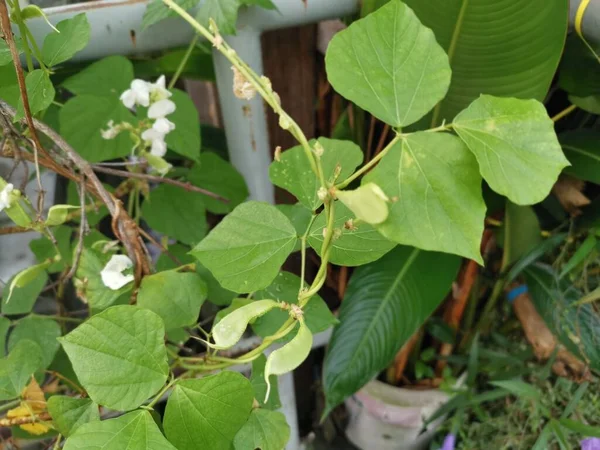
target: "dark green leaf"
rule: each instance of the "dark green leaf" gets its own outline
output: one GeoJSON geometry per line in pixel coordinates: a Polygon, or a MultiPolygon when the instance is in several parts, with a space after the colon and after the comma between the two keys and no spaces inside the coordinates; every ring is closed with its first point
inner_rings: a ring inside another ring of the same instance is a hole
{"type": "Polygon", "coordinates": [[[219,306],[228,306],[237,295],[236,293],[222,287],[220,283],[216,279],[209,270],[197,261],[196,266],[196,271],[206,283],[208,288],[208,301],[219,306]]]}
{"type": "Polygon", "coordinates": [[[155,268],[158,273],[164,271],[178,268],[181,264],[189,264],[194,262],[194,258],[189,254],[190,248],[184,245],[180,244],[174,244],[168,246],[168,250],[169,254],[173,256],[177,259],[179,263],[173,261],[169,255],[165,253],[161,253],[156,263],[155,268]]]}
{"type": "Polygon", "coordinates": [[[582,423],[578,421],[565,418],[561,418],[559,421],[560,425],[582,436],[591,437],[595,437],[600,438],[600,427],[587,425],[582,423]]]}
{"type": "Polygon", "coordinates": [[[236,34],[236,26],[238,11],[240,4],[240,0],[205,0],[201,6],[196,17],[197,20],[202,26],[209,27],[209,19],[214,20],[221,34],[236,34]]]}
{"type": "Polygon", "coordinates": [[[600,94],[600,66],[597,59],[589,50],[576,33],[573,33],[567,38],[564,50],[564,54],[559,69],[559,86],[570,94],[578,96],[584,96],[600,94]]]}
{"type": "MultiPolygon", "coordinates": [[[[173,11],[161,0],[152,0],[148,5],[142,19],[142,30],[169,17],[176,17],[177,13],[173,11]]],[[[197,0],[175,0],[175,3],[185,10],[189,10],[198,4],[197,0]]]]}
{"type": "Polygon", "coordinates": [[[506,283],[510,283],[516,279],[521,273],[525,269],[559,246],[566,239],[567,235],[566,233],[559,233],[545,240],[533,248],[518,261],[514,265],[507,274],[506,279],[506,283]]]}
{"type": "Polygon", "coordinates": [[[589,130],[579,130],[563,133],[558,137],[565,154],[572,166],[566,167],[564,171],[580,179],[598,184],[600,184],[600,132],[589,130]]]}
{"type": "Polygon", "coordinates": [[[133,65],[126,57],[118,55],[109,56],[91,64],[79,72],[63,81],[62,86],[77,95],[108,95],[119,97],[123,91],[129,88],[130,84],[134,77],[133,69],[133,65]]]}
{"type": "MultiPolygon", "coordinates": [[[[37,69],[29,73],[28,73],[25,80],[29,104],[31,114],[35,114],[47,108],[51,104],[55,97],[55,90],[47,72],[40,69],[37,69]]],[[[22,100],[19,100],[15,121],[24,118],[24,112],[22,100]]]]}
{"type": "Polygon", "coordinates": [[[261,407],[271,410],[275,410],[281,407],[278,384],[278,377],[274,375],[269,376],[270,386],[270,392],[266,403],[264,402],[268,388],[264,376],[266,361],[267,360],[263,353],[258,358],[252,361],[252,369],[250,379],[250,381],[254,390],[254,397],[261,407]]]}
{"type": "MultiPolygon", "coordinates": [[[[61,259],[50,266],[46,269],[48,273],[54,273],[61,272],[66,267],[71,264],[71,242],[72,228],[67,226],[60,226],[53,229],[52,232],[56,241],[61,259]]],[[[56,256],[56,250],[49,238],[42,236],[41,238],[30,241],[29,246],[39,263],[56,256]]],[[[16,292],[12,294],[17,295],[16,292]]]]}
{"type": "Polygon", "coordinates": [[[7,357],[0,359],[0,401],[13,399],[21,395],[21,392],[30,381],[33,373],[41,367],[42,357],[42,351],[38,344],[30,340],[21,340],[10,352],[7,357]]]}
{"type": "Polygon", "coordinates": [[[9,302],[8,300],[9,292],[8,286],[10,286],[14,279],[14,276],[8,282],[2,293],[2,305],[1,309],[2,313],[7,315],[26,314],[30,312],[46,284],[48,280],[48,276],[44,274],[35,278],[32,282],[21,288],[14,288],[9,302]]]}
{"type": "Polygon", "coordinates": [[[173,151],[194,161],[198,161],[200,157],[201,136],[200,133],[200,123],[197,109],[193,102],[188,94],[177,89],[173,89],[171,99],[176,105],[176,111],[167,117],[175,124],[176,129],[167,135],[166,140],[167,146],[173,151]]]}
{"type": "Polygon", "coordinates": [[[597,238],[591,234],[587,236],[587,237],[576,250],[575,252],[562,268],[558,278],[561,278],[568,274],[581,264],[584,262],[584,261],[597,246],[597,238]]]}

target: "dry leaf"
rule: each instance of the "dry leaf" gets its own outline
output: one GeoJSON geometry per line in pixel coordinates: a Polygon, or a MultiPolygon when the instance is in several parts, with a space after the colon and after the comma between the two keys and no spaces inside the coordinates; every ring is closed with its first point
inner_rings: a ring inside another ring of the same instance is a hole
{"type": "Polygon", "coordinates": [[[565,175],[561,175],[555,184],[552,190],[565,210],[569,212],[573,217],[582,213],[579,207],[587,205],[591,202],[582,192],[586,184],[581,180],[565,175]]]}

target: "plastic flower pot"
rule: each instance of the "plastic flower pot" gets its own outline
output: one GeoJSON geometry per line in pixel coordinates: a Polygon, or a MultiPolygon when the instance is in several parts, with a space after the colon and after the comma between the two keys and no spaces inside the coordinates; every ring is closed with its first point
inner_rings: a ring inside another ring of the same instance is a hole
{"type": "Polygon", "coordinates": [[[415,450],[426,449],[436,430],[443,423],[444,417],[440,417],[424,429],[427,418],[431,417],[436,410],[450,399],[450,395],[438,389],[424,390],[419,390],[400,388],[386,384],[377,380],[373,380],[351,397],[347,399],[345,403],[350,415],[350,420],[346,429],[346,434],[348,438],[354,445],[363,450],[415,450]]]}

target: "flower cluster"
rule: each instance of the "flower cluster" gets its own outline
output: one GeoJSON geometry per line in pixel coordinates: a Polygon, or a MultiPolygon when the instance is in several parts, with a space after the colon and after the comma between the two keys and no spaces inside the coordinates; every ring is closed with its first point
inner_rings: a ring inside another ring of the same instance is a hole
{"type": "Polygon", "coordinates": [[[112,290],[118,290],[134,280],[134,276],[130,274],[125,275],[123,272],[129,269],[134,265],[130,258],[124,255],[117,255],[112,256],[101,272],[101,277],[103,284],[112,290]]]}
{"type": "Polygon", "coordinates": [[[13,198],[11,195],[12,191],[13,193],[14,188],[13,184],[9,183],[0,192],[0,212],[12,206],[13,198]]]}

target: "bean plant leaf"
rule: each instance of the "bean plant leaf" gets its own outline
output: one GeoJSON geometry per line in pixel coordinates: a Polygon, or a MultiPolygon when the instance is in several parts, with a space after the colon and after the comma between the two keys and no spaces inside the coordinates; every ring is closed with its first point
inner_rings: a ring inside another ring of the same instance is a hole
{"type": "Polygon", "coordinates": [[[600,94],[582,97],[572,96],[567,97],[572,104],[585,111],[593,114],[600,115],[600,94]]]}
{"type": "Polygon", "coordinates": [[[127,305],[110,308],[94,316],[60,339],[62,345],[65,350],[82,385],[95,402],[106,407],[122,411],[134,409],[155,393],[164,385],[169,371],[164,337],[165,331],[162,319],[152,311],[127,305]]]}
{"type": "Polygon", "coordinates": [[[2,305],[1,310],[3,314],[7,315],[26,314],[30,312],[48,280],[47,274],[42,274],[35,279],[30,283],[20,288],[17,287],[13,289],[9,302],[9,295],[10,289],[7,287],[12,284],[14,277],[9,280],[2,293],[2,305]]]}
{"type": "Polygon", "coordinates": [[[134,123],[134,118],[130,111],[126,109],[116,96],[96,96],[87,94],[76,96],[68,100],[59,112],[60,133],[74,149],[83,157],[91,163],[109,160],[127,156],[131,153],[132,143],[129,133],[121,133],[113,139],[109,140],[103,138],[100,131],[106,128],[109,121],[112,120],[116,123],[125,122],[134,123]]]}
{"type": "Polygon", "coordinates": [[[63,450],[87,450],[91,449],[114,450],[177,450],[162,434],[157,424],[149,411],[145,410],[137,410],[113,419],[91,422],[83,425],[71,436],[67,440],[63,450]]]}
{"type": "MultiPolygon", "coordinates": [[[[572,33],[567,38],[565,44],[563,57],[560,62],[558,84],[560,88],[572,95],[581,97],[600,94],[600,64],[595,56],[576,33],[572,33]]],[[[600,45],[595,45],[595,50],[598,54],[600,50],[600,45]]]]}
{"type": "Polygon", "coordinates": [[[399,246],[377,261],[356,269],[351,278],[340,311],[340,323],[334,330],[324,363],[323,381],[328,412],[384,369],[393,359],[396,353],[442,301],[448,292],[460,266],[460,258],[452,255],[422,251],[411,247],[399,246]]]}
{"type": "Polygon", "coordinates": [[[565,172],[575,176],[580,179],[598,184],[600,184],[600,132],[589,130],[580,130],[563,133],[559,135],[559,140],[565,155],[571,164],[571,166],[565,168],[565,172]]]}
{"type": "Polygon", "coordinates": [[[132,285],[129,284],[118,290],[112,290],[103,283],[100,273],[108,262],[111,256],[110,254],[104,254],[97,250],[89,248],[83,248],[78,267],[76,271],[74,282],[76,288],[76,292],[79,298],[96,310],[103,310],[110,306],[120,297],[132,289],[132,285]]]}
{"type": "Polygon", "coordinates": [[[214,20],[219,30],[223,34],[228,34],[232,35],[236,34],[236,26],[238,11],[240,4],[240,0],[208,0],[203,3],[198,11],[196,18],[201,25],[208,27],[209,25],[209,19],[214,20]]]}
{"type": "Polygon", "coordinates": [[[167,330],[179,327],[194,325],[199,317],[200,309],[207,296],[207,285],[197,273],[186,273],[174,271],[166,271],[144,277],[138,293],[137,300],[140,307],[148,309],[159,315],[163,320],[167,330]]]}
{"type": "Polygon", "coordinates": [[[182,381],[177,384],[168,400],[164,417],[164,428],[166,436],[179,450],[194,450],[204,448],[214,450],[231,450],[235,435],[246,422],[250,414],[254,395],[250,382],[244,376],[235,372],[225,371],[215,375],[209,376],[199,379],[182,381]]]}
{"type": "Polygon", "coordinates": [[[206,195],[200,194],[205,204],[208,211],[217,214],[225,214],[231,211],[248,197],[248,190],[244,179],[240,173],[229,163],[216,154],[211,152],[206,152],[201,155],[198,163],[190,171],[187,176],[189,181],[196,186],[206,189],[223,197],[229,201],[225,202],[206,195]]]}
{"type": "Polygon", "coordinates": [[[393,146],[372,172],[363,179],[364,183],[375,182],[392,201],[388,219],[375,227],[379,232],[390,240],[402,244],[409,244],[427,250],[441,251],[461,255],[482,263],[479,247],[483,229],[486,210],[481,191],[481,177],[474,157],[459,139],[449,134],[421,132],[409,135],[393,146]]]}
{"type": "Polygon", "coordinates": [[[549,3],[545,0],[512,0],[508,2],[490,2],[486,0],[405,0],[406,4],[411,7],[424,25],[432,29],[439,43],[448,54],[452,71],[452,80],[447,94],[436,107],[431,118],[427,116],[425,127],[440,125],[444,119],[449,122],[481,94],[543,100],[555,74],[562,52],[568,25],[568,0],[561,0],[549,3]]]}
{"type": "Polygon", "coordinates": [[[301,251],[301,243],[300,239],[304,234],[306,232],[312,216],[312,211],[299,203],[293,204],[295,205],[283,204],[276,205],[276,208],[288,218],[296,230],[298,240],[294,249],[294,251],[301,251]]]}
{"type": "MultiPolygon", "coordinates": [[[[142,19],[142,29],[146,29],[148,27],[169,17],[173,17],[177,16],[177,13],[169,8],[162,0],[152,0],[147,6],[142,19]]],[[[175,3],[185,10],[188,10],[196,6],[198,2],[195,0],[175,0],[175,3]]]]}
{"type": "Polygon", "coordinates": [[[196,265],[196,271],[206,283],[208,288],[208,301],[219,306],[228,306],[237,295],[236,293],[224,288],[221,285],[213,275],[211,271],[198,262],[196,265]]]}
{"type": "Polygon", "coordinates": [[[505,268],[510,266],[519,260],[542,242],[541,227],[538,219],[532,207],[516,205],[507,200],[504,219],[498,241],[503,242],[503,258],[502,267],[505,268]]]}
{"type": "Polygon", "coordinates": [[[11,321],[6,317],[0,315],[0,358],[5,356],[6,352],[6,345],[8,332],[11,325],[11,321]]]}
{"type": "Polygon", "coordinates": [[[63,436],[68,437],[77,431],[84,424],[100,420],[98,405],[88,398],[74,398],[62,395],[54,395],[48,399],[47,406],[55,426],[63,436]]]}
{"type": "Polygon", "coordinates": [[[521,100],[513,98],[500,98],[487,95],[482,95],[454,119],[454,128],[477,158],[481,173],[492,189],[509,198],[512,202],[522,205],[538,203],[548,195],[562,169],[570,165],[562,151],[554,130],[554,125],[542,103],[535,100],[521,100]]]}
{"type": "Polygon", "coordinates": [[[61,85],[76,95],[97,95],[95,96],[107,95],[119,97],[129,86],[134,77],[133,65],[130,60],[123,56],[119,55],[113,55],[95,62],[63,81],[61,85]]]}
{"type": "MultiPolygon", "coordinates": [[[[49,107],[55,97],[55,90],[51,80],[50,81],[49,74],[39,68],[28,73],[25,80],[31,114],[35,114],[49,107]]],[[[22,100],[19,100],[15,121],[24,117],[24,110],[22,100]]]]}
{"type": "Polygon", "coordinates": [[[168,134],[166,138],[166,143],[171,150],[194,161],[198,161],[200,156],[201,137],[200,128],[200,122],[197,109],[194,104],[189,95],[184,92],[173,88],[171,100],[176,104],[176,111],[169,115],[169,120],[173,122],[176,126],[175,131],[168,134]]]}
{"type": "Polygon", "coordinates": [[[251,201],[239,205],[196,246],[192,253],[205,267],[209,269],[223,287],[238,293],[250,292],[267,287],[276,276],[282,264],[293,250],[296,239],[296,231],[288,219],[273,206],[262,202],[251,201]]]}
{"type": "MultiPolygon", "coordinates": [[[[3,38],[0,42],[0,66],[6,65],[12,62],[12,57],[9,46],[3,38]]],[[[21,38],[14,38],[15,45],[19,54],[23,53],[22,43],[21,38]]]]}
{"type": "Polygon", "coordinates": [[[61,335],[61,329],[58,323],[54,320],[31,316],[21,320],[14,328],[9,336],[8,345],[9,352],[18,346],[19,342],[26,340],[35,342],[39,346],[42,351],[42,358],[40,363],[40,367],[45,369],[49,366],[58,350],[60,345],[58,339],[61,335]]]}
{"type": "MultiPolygon", "coordinates": [[[[305,206],[311,210],[317,209],[322,203],[317,194],[320,187],[320,182],[312,171],[308,158],[301,146],[295,146],[282,153],[279,159],[273,162],[269,169],[269,175],[273,184],[290,192],[305,206]]],[[[337,166],[340,170],[338,180],[341,181],[351,175],[357,167],[363,160],[363,154],[360,148],[352,142],[323,138],[319,138],[318,143],[323,147],[324,151],[321,157],[321,162],[326,181],[332,181],[337,166]]],[[[317,141],[312,139],[309,143],[312,149],[316,145],[317,141]]]]}
{"type": "Polygon", "coordinates": [[[48,67],[52,67],[70,59],[78,52],[87,46],[90,36],[90,26],[85,13],[80,13],[69,19],[64,20],[58,23],[56,27],[59,32],[55,31],[47,35],[44,41],[42,49],[42,58],[44,62],[48,67]]]}
{"type": "MultiPolygon", "coordinates": [[[[300,285],[300,278],[292,273],[281,271],[270,286],[262,290],[255,292],[253,298],[258,299],[270,299],[291,304],[297,304],[300,285]]],[[[314,295],[309,301],[303,309],[305,322],[312,334],[314,334],[324,331],[337,323],[337,321],[322,298],[318,295],[314,295]]],[[[266,337],[274,334],[285,322],[289,316],[289,312],[279,309],[274,309],[256,319],[252,325],[254,332],[261,337],[266,337]]],[[[297,333],[297,328],[282,339],[285,341],[292,339],[297,333]]],[[[308,287],[305,282],[304,287],[308,287]]]]}
{"type": "Polygon", "coordinates": [[[152,191],[142,206],[142,214],[144,219],[151,228],[188,245],[194,245],[201,241],[207,230],[206,216],[204,202],[201,195],[196,192],[187,191],[177,186],[162,184],[152,191]]]}
{"type": "Polygon", "coordinates": [[[16,344],[6,357],[0,359],[0,400],[9,400],[18,397],[29,382],[33,373],[41,367],[42,363],[42,351],[38,344],[30,340],[22,340],[16,344]]]}
{"type": "Polygon", "coordinates": [[[269,376],[270,388],[270,392],[266,402],[264,401],[265,399],[268,387],[264,376],[267,357],[262,353],[258,358],[252,361],[252,369],[250,379],[250,381],[254,390],[254,397],[261,407],[271,410],[275,410],[281,407],[278,385],[278,377],[274,375],[269,376]]]}
{"type": "Polygon", "coordinates": [[[397,127],[404,127],[417,121],[433,108],[445,95],[450,84],[451,71],[447,55],[437,42],[432,30],[422,25],[414,11],[399,0],[394,0],[366,17],[355,22],[346,29],[336,34],[329,45],[326,56],[326,67],[329,81],[336,91],[387,124],[397,127]]]}
{"type": "MultiPolygon", "coordinates": [[[[353,267],[365,264],[375,261],[388,252],[396,245],[381,234],[370,224],[363,222],[354,224],[354,214],[345,206],[341,202],[337,202],[335,208],[334,225],[336,233],[340,233],[339,237],[335,238],[331,247],[329,261],[334,264],[353,267]]],[[[321,257],[321,249],[324,238],[322,233],[326,227],[325,213],[321,212],[313,224],[308,239],[308,243],[321,257]]]]}
{"type": "Polygon", "coordinates": [[[262,409],[254,409],[246,423],[235,436],[233,446],[235,450],[253,450],[257,449],[266,450],[281,450],[285,448],[290,436],[290,428],[283,413],[279,412],[262,409]]]}

